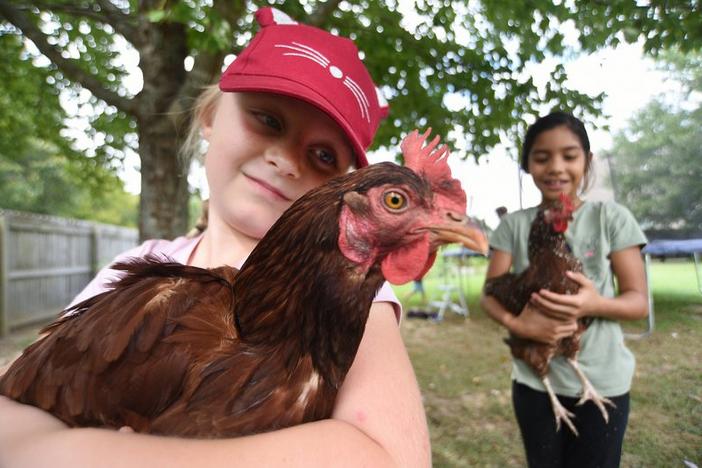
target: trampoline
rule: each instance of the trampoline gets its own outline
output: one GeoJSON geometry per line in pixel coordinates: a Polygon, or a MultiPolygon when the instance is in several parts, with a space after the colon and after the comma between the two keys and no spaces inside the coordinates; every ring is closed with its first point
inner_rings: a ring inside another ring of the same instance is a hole
{"type": "Polygon", "coordinates": [[[650,273],[650,263],[652,257],[664,258],[685,257],[692,256],[696,275],[698,290],[702,295],[702,277],[700,259],[702,256],[702,239],[672,240],[661,239],[650,241],[641,252],[644,256],[645,264],[646,277],[648,285],[648,305],[649,309],[647,330],[640,334],[636,335],[627,334],[627,338],[642,338],[650,335],[653,331],[655,323],[654,312],[654,303],[652,293],[650,273]]]}

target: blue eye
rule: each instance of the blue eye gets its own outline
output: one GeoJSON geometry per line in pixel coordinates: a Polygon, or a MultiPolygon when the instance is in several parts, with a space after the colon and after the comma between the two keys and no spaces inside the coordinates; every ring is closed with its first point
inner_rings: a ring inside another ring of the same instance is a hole
{"type": "Polygon", "coordinates": [[[277,118],[269,114],[261,112],[255,112],[254,115],[263,125],[276,131],[281,131],[284,127],[282,122],[277,118]]]}
{"type": "Polygon", "coordinates": [[[336,167],[337,163],[337,159],[334,153],[322,148],[317,148],[313,150],[315,159],[325,166],[336,167]]]}

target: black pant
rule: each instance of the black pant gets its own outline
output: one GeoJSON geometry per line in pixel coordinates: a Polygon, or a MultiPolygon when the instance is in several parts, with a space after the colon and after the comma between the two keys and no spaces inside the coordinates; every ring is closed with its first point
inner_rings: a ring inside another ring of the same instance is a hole
{"type": "Polygon", "coordinates": [[[559,467],[595,467],[600,468],[619,467],[622,445],[628,419],[629,407],[629,393],[611,399],[617,408],[606,406],[609,414],[609,423],[606,423],[596,405],[589,401],[580,406],[576,406],[578,398],[558,396],[562,405],[576,416],[572,420],[580,435],[576,437],[562,421],[561,428],[557,433],[553,410],[547,393],[535,390],[513,381],[512,392],[513,404],[524,444],[528,463],[530,468],[559,467]]]}

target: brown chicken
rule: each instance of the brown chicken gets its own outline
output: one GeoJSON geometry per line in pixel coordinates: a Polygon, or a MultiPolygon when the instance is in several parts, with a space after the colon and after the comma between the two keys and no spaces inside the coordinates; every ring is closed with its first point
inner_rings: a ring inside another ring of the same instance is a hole
{"type": "MultiPolygon", "coordinates": [[[[528,241],[528,251],[529,267],[520,274],[508,273],[487,280],[484,289],[485,294],[495,297],[511,314],[519,315],[528,303],[532,294],[542,289],[561,294],[574,294],[578,292],[578,284],[566,276],[565,271],[583,272],[582,264],[571,252],[564,235],[572,216],[573,204],[568,195],[562,194],[559,202],[539,210],[531,226],[528,241]]],[[[586,317],[578,320],[576,333],[553,344],[547,344],[519,337],[512,334],[504,341],[509,345],[513,356],[524,361],[533,368],[544,384],[552,404],[558,431],[562,419],[574,433],[578,433],[571,419],[575,416],[563,407],[557,398],[548,379],[549,363],[554,356],[562,355],[573,368],[581,382],[583,389],[579,405],[591,399],[597,406],[607,422],[609,416],[604,404],[615,405],[608,399],[600,396],[578,365],[577,360],[581,336],[592,321],[592,318],[586,317]]]]}
{"type": "Polygon", "coordinates": [[[376,164],[335,179],[302,197],[287,210],[255,248],[240,270],[224,267],[208,270],[154,258],[138,259],[112,267],[127,273],[110,290],[75,306],[71,314],[46,327],[43,338],[28,348],[0,380],[0,393],[50,412],[71,426],[130,427],[139,432],[198,437],[221,437],[257,433],[330,417],[338,391],[358,349],[373,298],[385,279],[404,284],[430,269],[440,244],[460,241],[473,250],[485,251],[488,243],[481,231],[466,224],[464,194],[459,182],[451,177],[445,145],[437,150],[438,138],[425,146],[426,136],[414,131],[402,142],[406,168],[390,163],[376,164]]]}

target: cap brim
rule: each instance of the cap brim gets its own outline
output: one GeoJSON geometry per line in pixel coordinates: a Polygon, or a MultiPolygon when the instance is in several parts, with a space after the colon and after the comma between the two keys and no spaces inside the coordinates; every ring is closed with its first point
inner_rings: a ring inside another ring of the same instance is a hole
{"type": "Polygon", "coordinates": [[[223,76],[219,84],[220,89],[225,92],[266,92],[284,95],[302,100],[320,109],[335,121],[343,130],[353,148],[357,168],[366,167],[368,163],[365,148],[355,136],[354,130],[327,98],[314,90],[297,82],[280,77],[265,75],[249,75],[237,74],[233,76],[223,76]]]}

